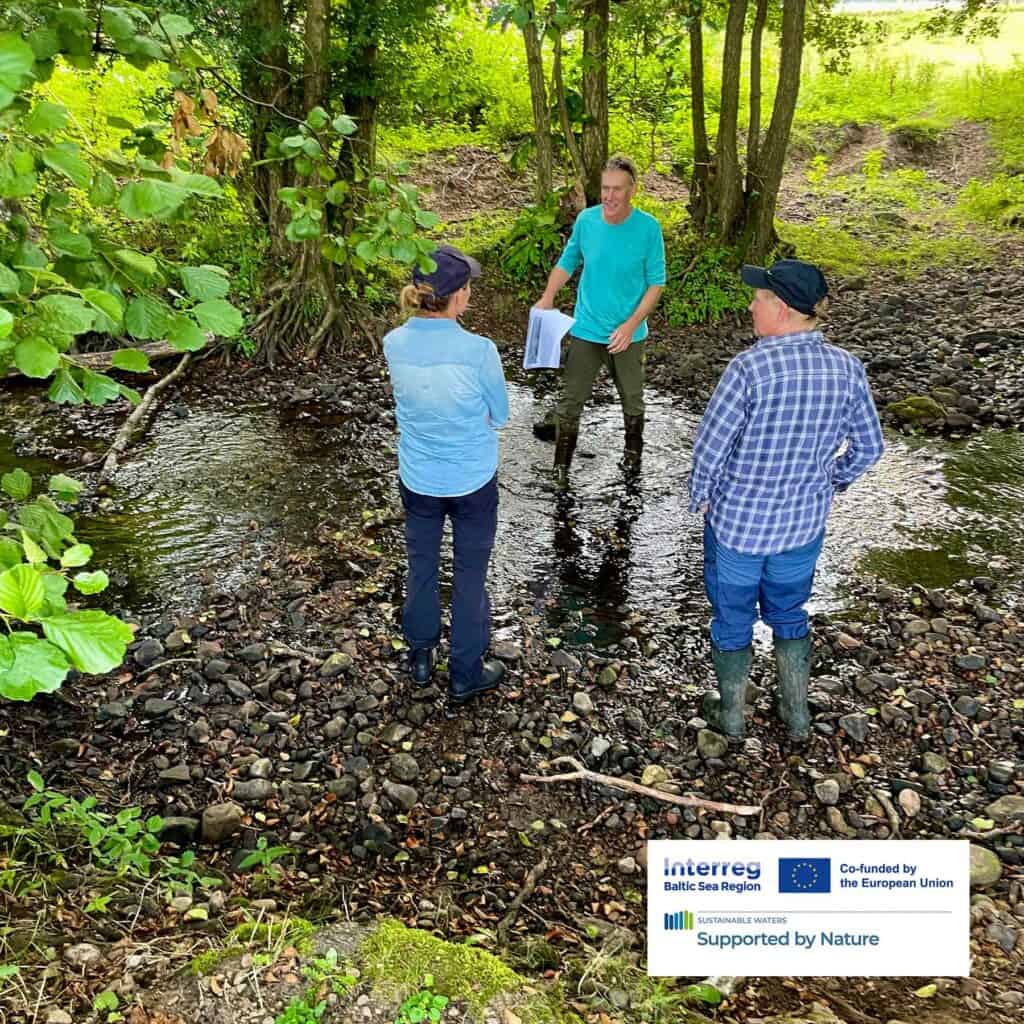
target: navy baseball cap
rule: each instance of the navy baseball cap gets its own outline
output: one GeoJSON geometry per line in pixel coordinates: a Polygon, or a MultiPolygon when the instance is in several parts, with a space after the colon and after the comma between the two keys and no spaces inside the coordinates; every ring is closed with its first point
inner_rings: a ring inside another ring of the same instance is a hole
{"type": "Polygon", "coordinates": [[[465,286],[470,280],[481,276],[481,267],[477,261],[450,245],[441,245],[429,255],[436,265],[436,269],[430,273],[423,273],[417,266],[413,272],[413,279],[416,284],[424,283],[432,288],[435,296],[442,298],[452,294],[465,286]]]}
{"type": "Polygon", "coordinates": [[[815,265],[796,259],[784,259],[776,262],[768,269],[743,264],[740,274],[743,282],[749,286],[771,291],[787,305],[808,316],[815,316],[815,305],[828,294],[828,286],[823,274],[815,265]]]}

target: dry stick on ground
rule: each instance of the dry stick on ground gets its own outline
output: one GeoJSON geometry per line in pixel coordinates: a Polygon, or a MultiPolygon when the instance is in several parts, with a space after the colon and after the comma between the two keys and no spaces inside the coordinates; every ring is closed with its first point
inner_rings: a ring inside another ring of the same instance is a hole
{"type": "Polygon", "coordinates": [[[508,912],[497,927],[497,936],[499,947],[507,947],[509,931],[514,924],[525,901],[531,896],[540,877],[547,869],[550,863],[544,855],[539,862],[529,871],[521,888],[512,903],[508,912]]]}
{"type": "Polygon", "coordinates": [[[761,805],[738,805],[708,800],[691,795],[680,796],[664,792],[627,780],[595,772],[585,768],[579,761],[571,757],[560,757],[553,760],[552,764],[567,763],[574,768],[574,772],[545,776],[523,774],[519,776],[520,781],[525,782],[546,783],[580,781],[588,781],[634,793],[654,799],[682,806],[701,808],[721,813],[733,814],[746,817],[761,813],[761,805]]]}
{"type": "Polygon", "coordinates": [[[129,446],[162,392],[171,384],[182,376],[187,369],[192,359],[191,353],[185,353],[176,368],[150,387],[141,401],[122,426],[104,460],[100,473],[99,484],[107,483],[117,471],[120,457],[129,446]]]}

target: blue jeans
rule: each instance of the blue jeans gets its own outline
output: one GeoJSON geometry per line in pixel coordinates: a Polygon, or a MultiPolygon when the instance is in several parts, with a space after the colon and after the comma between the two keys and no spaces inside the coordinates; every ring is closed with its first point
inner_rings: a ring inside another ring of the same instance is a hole
{"type": "Polygon", "coordinates": [[[403,616],[403,630],[406,642],[414,650],[436,647],[440,640],[441,620],[439,581],[440,551],[445,519],[450,516],[453,533],[454,563],[449,671],[451,685],[457,689],[475,685],[481,678],[483,656],[489,644],[490,605],[485,586],[486,575],[497,526],[498,488],[496,475],[476,492],[456,497],[434,497],[409,491],[400,481],[400,491],[406,515],[405,531],[408,560],[407,593],[403,616]]]}
{"type": "Polygon", "coordinates": [[[705,588],[713,613],[711,632],[713,644],[721,651],[742,650],[751,644],[759,605],[761,617],[778,639],[800,639],[809,633],[808,616],[803,604],[809,599],[816,565],[824,538],[824,532],[806,545],[776,554],[766,555],[743,554],[719,544],[709,523],[704,521],[704,566],[705,588]]]}

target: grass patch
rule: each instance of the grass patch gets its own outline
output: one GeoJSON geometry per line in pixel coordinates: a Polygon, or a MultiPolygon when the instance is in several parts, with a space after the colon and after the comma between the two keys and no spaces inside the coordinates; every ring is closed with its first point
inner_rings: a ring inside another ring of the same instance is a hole
{"type": "Polygon", "coordinates": [[[382,126],[378,131],[378,152],[382,159],[395,161],[412,156],[424,155],[465,146],[493,148],[493,139],[484,131],[459,125],[439,125],[427,127],[409,125],[401,127],[382,126]]]}
{"type": "Polygon", "coordinates": [[[931,268],[991,259],[991,251],[983,241],[969,236],[942,236],[910,232],[880,236],[855,234],[830,222],[827,218],[818,218],[815,222],[808,224],[781,222],[777,225],[780,237],[794,245],[798,257],[818,264],[841,277],[859,277],[880,269],[893,272],[900,276],[912,279],[931,268]]]}
{"type": "Polygon", "coordinates": [[[317,928],[309,921],[300,917],[288,917],[279,921],[255,922],[245,922],[236,926],[225,938],[222,944],[197,955],[191,961],[190,968],[193,974],[200,976],[211,973],[224,962],[251,953],[255,965],[264,967],[274,963],[285,949],[294,948],[301,956],[310,956],[313,951],[312,939],[317,928]]]}
{"type": "Polygon", "coordinates": [[[990,181],[971,180],[962,190],[956,209],[959,214],[969,220],[1002,228],[1024,227],[1024,177],[1000,174],[990,181]]]}

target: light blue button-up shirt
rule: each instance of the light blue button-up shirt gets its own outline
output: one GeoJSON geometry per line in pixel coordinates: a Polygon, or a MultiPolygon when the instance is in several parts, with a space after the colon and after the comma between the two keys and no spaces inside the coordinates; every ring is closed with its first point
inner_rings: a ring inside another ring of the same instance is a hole
{"type": "Polygon", "coordinates": [[[508,421],[509,407],[504,375],[498,351],[490,339],[470,333],[452,319],[415,316],[385,336],[384,349],[394,393],[399,431],[399,476],[408,491],[438,497],[454,497],[472,493],[488,482],[498,469],[498,442],[496,430],[508,421]]]}

